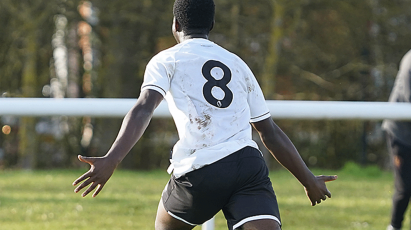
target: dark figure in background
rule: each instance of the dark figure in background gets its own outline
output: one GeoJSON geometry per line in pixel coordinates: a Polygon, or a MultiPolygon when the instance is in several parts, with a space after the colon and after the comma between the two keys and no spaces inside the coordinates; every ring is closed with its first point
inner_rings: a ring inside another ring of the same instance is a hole
{"type": "MultiPolygon", "coordinates": [[[[403,121],[385,120],[383,123],[383,128],[386,132],[388,149],[393,158],[395,183],[395,192],[393,196],[393,205],[391,223],[387,228],[387,230],[394,230],[401,229],[405,213],[408,206],[411,195],[411,121],[403,121]]],[[[390,102],[409,103],[411,102],[411,49],[402,59],[400,66],[389,100],[390,102]]]]}

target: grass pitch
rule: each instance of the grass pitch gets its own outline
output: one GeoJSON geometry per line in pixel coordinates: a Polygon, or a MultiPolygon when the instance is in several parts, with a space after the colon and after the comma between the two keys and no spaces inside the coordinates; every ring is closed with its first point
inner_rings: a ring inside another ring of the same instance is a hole
{"type": "MultiPolygon", "coordinates": [[[[70,184],[86,170],[52,170],[50,171],[0,171],[0,230],[29,230],[34,229],[49,230],[88,230],[93,229],[106,230],[153,230],[156,210],[161,193],[169,178],[168,174],[163,171],[139,172],[118,170],[106,185],[102,192],[95,199],[90,196],[83,198],[78,194],[73,193],[74,187],[70,184]]],[[[332,193],[332,198],[312,208],[302,186],[289,172],[283,170],[270,173],[278,199],[284,230],[332,230],[363,229],[384,230],[389,222],[393,184],[392,173],[382,172],[375,168],[362,169],[354,165],[349,165],[341,171],[312,170],[317,174],[339,175],[338,180],[327,184],[329,189],[332,193]]],[[[216,217],[216,225],[215,230],[227,229],[224,216],[220,212],[216,217]]],[[[404,229],[409,228],[409,214],[407,214],[404,229]]]]}

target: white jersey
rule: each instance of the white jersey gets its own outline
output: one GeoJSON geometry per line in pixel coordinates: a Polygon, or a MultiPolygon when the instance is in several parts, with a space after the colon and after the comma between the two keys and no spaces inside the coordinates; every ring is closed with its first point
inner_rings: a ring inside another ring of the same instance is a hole
{"type": "Polygon", "coordinates": [[[250,122],[256,122],[271,117],[260,87],[251,70],[239,57],[208,40],[199,38],[187,40],[159,53],[151,59],[146,68],[142,90],[149,89],[155,90],[164,96],[174,120],[179,134],[179,141],[174,145],[171,163],[175,177],[179,177],[189,172],[217,161],[247,146],[258,148],[257,144],[252,140],[252,131],[250,122]]]}

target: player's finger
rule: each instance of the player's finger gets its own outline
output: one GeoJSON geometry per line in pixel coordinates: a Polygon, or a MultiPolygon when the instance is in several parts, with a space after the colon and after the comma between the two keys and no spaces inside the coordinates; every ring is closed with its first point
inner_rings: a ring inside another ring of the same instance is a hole
{"type": "Polygon", "coordinates": [[[313,206],[317,205],[316,204],[316,201],[312,201],[311,204],[313,206]]]}
{"type": "Polygon", "coordinates": [[[79,155],[78,154],[78,159],[83,162],[87,163],[91,165],[93,165],[93,164],[95,160],[95,158],[93,157],[87,157],[79,155]]]}
{"type": "Polygon", "coordinates": [[[329,197],[330,199],[331,197],[331,193],[327,188],[326,193],[325,195],[329,197]]]}
{"type": "Polygon", "coordinates": [[[82,197],[85,197],[87,195],[96,188],[97,184],[93,182],[88,189],[84,192],[83,191],[82,197]]]}
{"type": "Polygon", "coordinates": [[[85,173],[74,181],[72,185],[74,186],[78,184],[80,182],[84,180],[89,177],[90,177],[89,172],[87,172],[85,173]]]}
{"type": "Polygon", "coordinates": [[[104,185],[102,184],[100,184],[98,185],[96,190],[92,196],[92,197],[96,197],[100,192],[102,189],[104,185]]]}
{"type": "Polygon", "coordinates": [[[336,180],[338,177],[337,175],[329,176],[322,176],[324,175],[320,176],[320,180],[321,178],[324,182],[328,182],[336,180]]]}
{"type": "Polygon", "coordinates": [[[316,204],[316,203],[315,199],[311,199],[310,197],[311,206],[315,206],[316,204]]]}
{"type": "Polygon", "coordinates": [[[92,181],[91,182],[90,178],[85,181],[74,190],[75,193],[77,193],[85,187],[89,185],[92,181]]]}

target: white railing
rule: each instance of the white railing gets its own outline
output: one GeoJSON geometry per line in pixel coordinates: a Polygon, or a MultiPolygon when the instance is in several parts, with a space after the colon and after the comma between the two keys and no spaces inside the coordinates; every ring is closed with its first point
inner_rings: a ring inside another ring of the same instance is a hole
{"type": "MultiPolygon", "coordinates": [[[[347,119],[370,120],[394,119],[401,120],[411,120],[411,104],[407,103],[367,102],[325,101],[294,101],[268,100],[267,104],[270,110],[272,117],[276,119],[347,119]]],[[[25,116],[82,116],[105,117],[123,117],[133,105],[137,99],[60,99],[38,98],[0,98],[0,115],[25,116]]],[[[164,101],[154,112],[154,117],[171,117],[167,105],[164,101]]]]}

